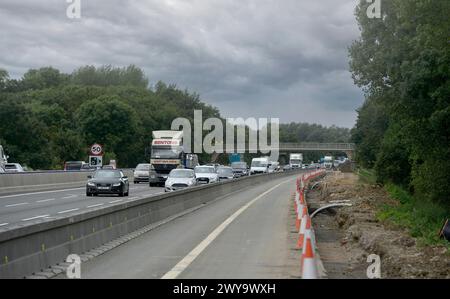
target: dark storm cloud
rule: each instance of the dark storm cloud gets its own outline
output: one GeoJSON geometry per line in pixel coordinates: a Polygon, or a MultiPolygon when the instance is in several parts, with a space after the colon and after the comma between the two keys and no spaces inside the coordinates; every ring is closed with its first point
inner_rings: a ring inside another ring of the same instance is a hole
{"type": "Polygon", "coordinates": [[[219,107],[225,116],[257,116],[280,117],[282,121],[303,121],[352,126],[355,119],[355,110],[362,102],[361,92],[353,85],[348,68],[347,47],[359,35],[353,13],[357,0],[194,0],[190,1],[180,0],[121,1],[81,0],[82,16],[81,20],[69,20],[65,14],[67,4],[65,0],[2,0],[0,7],[0,67],[7,69],[13,77],[20,77],[27,69],[50,65],[69,72],[82,65],[91,64],[97,65],[108,64],[121,66],[135,64],[143,68],[152,82],[161,80],[199,92],[204,100],[219,107]]]}

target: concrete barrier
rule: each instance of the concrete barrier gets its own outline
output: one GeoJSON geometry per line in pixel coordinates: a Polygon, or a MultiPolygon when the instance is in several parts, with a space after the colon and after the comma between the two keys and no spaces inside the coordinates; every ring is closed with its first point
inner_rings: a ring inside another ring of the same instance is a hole
{"type": "MultiPolygon", "coordinates": [[[[22,173],[0,174],[0,196],[21,193],[57,190],[62,189],[77,188],[85,186],[87,180],[87,176],[92,174],[93,172],[86,171],[72,172],[55,171],[53,172],[32,172],[22,173]]],[[[132,182],[133,178],[133,171],[128,169],[124,170],[124,174],[128,176],[132,182]]]]}
{"type": "Polygon", "coordinates": [[[76,214],[72,216],[55,220],[41,220],[29,225],[0,233],[0,278],[21,278],[44,270],[51,266],[64,261],[69,254],[82,254],[86,252],[150,224],[160,221],[189,209],[214,200],[231,193],[245,188],[283,177],[298,175],[298,172],[284,172],[265,175],[253,176],[227,182],[197,187],[176,192],[137,200],[86,213],[76,214]]]}

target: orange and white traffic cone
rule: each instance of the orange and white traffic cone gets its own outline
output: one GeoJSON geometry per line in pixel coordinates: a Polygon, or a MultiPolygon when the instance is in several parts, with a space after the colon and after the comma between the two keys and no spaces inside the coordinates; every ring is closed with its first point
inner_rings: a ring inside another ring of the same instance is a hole
{"type": "Polygon", "coordinates": [[[318,277],[318,272],[314,249],[312,243],[310,236],[307,236],[307,237],[305,241],[305,247],[303,251],[301,265],[302,263],[301,269],[302,267],[302,279],[317,279],[318,277]]]}
{"type": "Polygon", "coordinates": [[[297,249],[302,249],[304,244],[304,240],[306,228],[307,221],[308,215],[307,207],[305,206],[304,205],[302,213],[300,226],[299,230],[299,234],[297,244],[297,249]]]}

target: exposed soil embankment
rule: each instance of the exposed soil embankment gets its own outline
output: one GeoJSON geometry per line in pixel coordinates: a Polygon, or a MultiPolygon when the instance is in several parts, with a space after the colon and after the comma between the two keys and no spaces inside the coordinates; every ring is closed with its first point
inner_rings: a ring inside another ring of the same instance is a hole
{"type": "Polygon", "coordinates": [[[349,201],[353,206],[333,209],[314,217],[313,222],[318,243],[318,249],[329,278],[367,278],[366,270],[369,265],[366,258],[372,254],[381,256],[381,270],[382,278],[450,278],[450,258],[446,248],[441,246],[427,247],[419,246],[416,241],[406,231],[386,223],[382,223],[376,218],[378,208],[384,204],[393,204],[387,193],[380,187],[360,183],[357,176],[352,173],[330,172],[316,188],[307,194],[308,202],[311,207],[316,207],[337,201],[349,201]]]}

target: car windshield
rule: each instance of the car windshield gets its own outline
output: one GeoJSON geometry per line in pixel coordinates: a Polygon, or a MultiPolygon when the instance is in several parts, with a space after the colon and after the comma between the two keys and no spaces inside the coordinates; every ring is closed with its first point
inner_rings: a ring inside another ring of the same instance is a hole
{"type": "Polygon", "coordinates": [[[232,163],[231,167],[234,168],[247,168],[247,164],[243,162],[235,162],[233,163],[232,163]]]}
{"type": "Polygon", "coordinates": [[[194,175],[193,171],[189,170],[172,170],[169,175],[170,178],[193,178],[194,176],[194,175]]]}
{"type": "Polygon", "coordinates": [[[222,175],[232,176],[233,174],[233,172],[231,168],[219,168],[218,171],[219,174],[222,175]]]}
{"type": "Polygon", "coordinates": [[[267,167],[268,165],[268,163],[263,161],[253,161],[252,163],[252,167],[267,167]]]}
{"type": "Polygon", "coordinates": [[[150,164],[139,164],[136,168],[137,171],[149,171],[150,169],[150,164]]]}
{"type": "Polygon", "coordinates": [[[94,177],[95,178],[120,178],[121,176],[121,175],[120,171],[114,171],[107,170],[103,171],[99,171],[95,172],[94,177]]]}
{"type": "Polygon", "coordinates": [[[212,167],[199,167],[195,168],[195,173],[205,174],[210,173],[215,173],[215,169],[212,167]]]}
{"type": "Polygon", "coordinates": [[[6,164],[5,167],[5,169],[17,169],[18,167],[14,164],[6,164]]]}

